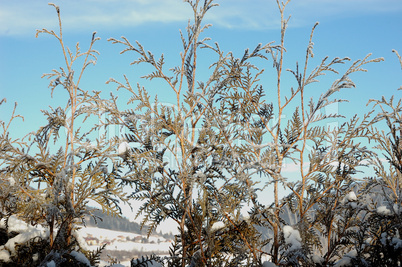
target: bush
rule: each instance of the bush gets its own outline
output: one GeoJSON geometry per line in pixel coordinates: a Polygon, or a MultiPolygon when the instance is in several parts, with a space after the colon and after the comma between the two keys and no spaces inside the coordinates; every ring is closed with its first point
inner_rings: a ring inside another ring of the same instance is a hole
{"type": "MultiPolygon", "coordinates": [[[[142,226],[147,225],[149,236],[163,220],[172,219],[179,229],[168,258],[145,257],[132,261],[133,267],[157,262],[169,266],[334,266],[362,265],[401,266],[402,244],[400,234],[402,230],[401,188],[402,157],[401,140],[401,101],[395,104],[393,99],[374,101],[373,111],[361,118],[355,116],[348,120],[337,114],[321,114],[322,109],[341,100],[334,98],[338,92],[355,86],[349,75],[365,70],[366,64],[383,61],[369,56],[349,64],[350,58],[324,59],[309,72],[313,53],[314,24],[308,40],[304,64],[288,71],[294,76],[295,88],[283,90],[283,63],[286,52],[284,45],[288,21],[285,17],[285,9],[289,2],[277,2],[281,20],[281,38],[279,44],[259,44],[239,57],[221,50],[218,44],[210,45],[209,39],[200,37],[211,25],[203,25],[203,17],[216,5],[213,0],[196,1],[186,0],[195,14],[188,25],[186,34],[181,33],[183,50],[180,54],[179,65],[169,70],[164,69],[165,59],[163,55],[158,59],[138,42],[134,44],[124,37],[120,39],[110,38],[110,42],[124,46],[122,53],[135,52],[138,57],[132,64],[148,64],[154,70],[143,78],[162,80],[178,101],[174,104],[161,103],[139,84],[135,89],[125,75],[123,83],[114,78],[107,81],[132,94],[124,108],[117,104],[117,97],[102,99],[100,92],[83,91],[78,85],[85,70],[95,60],[98,52],[92,48],[98,39],[94,32],[88,51],[80,52],[78,43],[74,54],[64,45],[59,7],[55,6],[60,25],[59,34],[45,29],[37,32],[51,34],[60,42],[66,63],[66,67],[43,76],[49,78],[51,91],[60,85],[69,93],[66,106],[43,111],[49,123],[28,136],[33,142],[10,138],[7,124],[2,122],[3,132],[0,138],[0,170],[2,188],[7,188],[0,193],[1,217],[6,225],[2,243],[8,242],[10,233],[6,222],[13,216],[23,218],[27,223],[44,227],[49,233],[45,238],[29,240],[24,249],[13,252],[8,262],[16,263],[20,252],[30,259],[40,245],[42,264],[53,261],[57,265],[70,264],[84,255],[94,265],[100,251],[90,253],[72,238],[75,230],[81,226],[84,216],[93,213],[86,203],[94,199],[104,212],[118,215],[121,201],[138,200],[143,202],[137,214],[144,215],[142,226]],[[258,80],[264,73],[255,62],[272,60],[277,83],[275,95],[268,95],[265,85],[258,80]],[[197,81],[201,48],[214,52],[219,59],[212,61],[208,80],[197,81]],[[311,85],[327,72],[338,76],[329,88],[317,97],[306,100],[311,85]],[[128,134],[108,140],[103,136],[90,143],[93,131],[109,125],[119,125],[128,134]],[[284,163],[291,160],[300,167],[298,180],[284,177],[284,163]],[[357,180],[356,175],[364,166],[373,166],[376,177],[357,180]],[[72,66],[80,56],[85,60],[77,79],[72,66]],[[345,122],[334,128],[326,127],[324,122],[332,117],[345,122]],[[274,194],[274,203],[265,203],[259,198],[260,194],[274,194]],[[350,65],[341,75],[336,69],[340,63],[350,65]],[[378,151],[385,153],[390,166],[384,166],[378,151]],[[281,199],[279,195],[280,186],[292,193],[281,199]],[[384,121],[389,131],[380,131],[375,127],[384,121]],[[251,206],[247,217],[239,211],[247,205],[251,206]],[[59,131],[63,128],[68,133],[65,139],[60,138],[59,131]],[[124,187],[133,188],[129,196],[122,191],[124,187]],[[373,147],[363,146],[368,141],[375,143],[373,147]],[[103,113],[108,115],[108,120],[102,120],[103,113]],[[258,175],[263,184],[256,183],[258,175]],[[98,122],[87,126],[95,118],[98,122]],[[293,115],[289,118],[284,117],[284,113],[293,115]]],[[[9,122],[19,117],[13,114],[9,122]]]]}

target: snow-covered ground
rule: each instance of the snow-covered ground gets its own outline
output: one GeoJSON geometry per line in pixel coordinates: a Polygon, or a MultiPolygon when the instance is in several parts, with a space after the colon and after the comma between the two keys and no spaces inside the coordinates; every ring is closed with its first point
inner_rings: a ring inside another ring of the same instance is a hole
{"type": "Polygon", "coordinates": [[[120,264],[124,266],[129,266],[129,260],[139,256],[153,253],[161,256],[168,255],[169,248],[171,244],[172,240],[168,240],[161,236],[157,235],[152,235],[147,238],[147,236],[128,232],[117,231],[93,227],[85,227],[78,231],[79,235],[86,241],[89,250],[95,250],[104,244],[106,244],[105,253],[103,253],[101,258],[105,265],[107,262],[109,254],[113,259],[114,257],[121,260],[120,264]]]}

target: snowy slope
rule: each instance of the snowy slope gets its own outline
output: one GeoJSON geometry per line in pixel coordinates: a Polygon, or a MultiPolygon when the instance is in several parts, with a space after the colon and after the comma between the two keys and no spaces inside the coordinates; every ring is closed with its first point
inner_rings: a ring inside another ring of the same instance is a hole
{"type": "Polygon", "coordinates": [[[94,227],[87,227],[79,230],[78,232],[79,236],[85,240],[90,250],[95,250],[104,244],[106,244],[105,253],[103,253],[101,258],[105,261],[109,259],[107,255],[114,257],[126,262],[131,259],[135,258],[139,256],[153,253],[160,256],[167,255],[171,244],[172,240],[168,240],[161,236],[157,235],[151,235],[148,239],[146,235],[127,232],[110,230],[94,227]]]}

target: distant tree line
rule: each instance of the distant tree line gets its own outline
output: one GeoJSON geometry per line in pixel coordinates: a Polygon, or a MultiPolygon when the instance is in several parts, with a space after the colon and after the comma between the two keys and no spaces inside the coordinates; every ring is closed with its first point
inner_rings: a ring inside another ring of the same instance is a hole
{"type": "MultiPolygon", "coordinates": [[[[104,213],[100,210],[93,210],[93,216],[87,216],[85,221],[87,226],[97,227],[100,228],[118,231],[128,232],[146,235],[147,231],[147,227],[141,228],[140,224],[133,222],[126,218],[117,216],[115,217],[108,215],[104,213]]],[[[173,239],[174,235],[172,234],[159,232],[159,235],[167,239],[173,239]]]]}

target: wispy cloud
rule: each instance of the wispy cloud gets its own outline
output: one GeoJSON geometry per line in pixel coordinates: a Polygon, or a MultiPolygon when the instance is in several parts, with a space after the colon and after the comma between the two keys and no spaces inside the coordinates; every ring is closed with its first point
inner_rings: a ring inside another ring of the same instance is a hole
{"type": "MultiPolygon", "coordinates": [[[[286,19],[291,14],[291,20],[290,27],[297,27],[312,26],[316,21],[337,20],[347,17],[356,17],[376,14],[393,13],[397,13],[402,11],[402,1],[398,0],[306,0],[298,1],[294,0],[286,7],[285,14],[286,19]]],[[[220,11],[212,12],[212,21],[219,26],[230,28],[235,28],[252,29],[256,30],[278,28],[280,25],[278,7],[275,0],[254,0],[252,3],[239,0],[221,1],[220,11]]]]}
{"type": "MultiPolygon", "coordinates": [[[[65,30],[82,30],[117,29],[123,27],[137,27],[150,22],[159,23],[169,23],[181,21],[185,22],[192,15],[190,7],[182,1],[176,0],[82,0],[83,1],[73,0],[60,3],[65,30]]],[[[354,16],[378,13],[402,11],[402,0],[304,0],[302,1],[294,1],[290,3],[287,14],[292,14],[293,20],[292,26],[303,26],[311,24],[311,20],[338,19],[347,16],[354,16]]],[[[262,0],[245,1],[239,0],[230,1],[217,1],[221,6],[210,12],[206,19],[216,26],[224,28],[235,28],[255,30],[279,27],[279,18],[277,10],[276,1],[262,0]]],[[[0,1],[0,35],[19,35],[34,34],[36,29],[57,27],[54,10],[47,6],[47,0],[22,0],[18,1],[0,1]]]]}
{"type": "MultiPolygon", "coordinates": [[[[180,1],[172,0],[157,1],[153,0],[146,1],[142,0],[133,0],[135,1],[123,0],[118,1],[112,0],[107,0],[95,1],[91,0],[79,1],[73,0],[68,2],[63,2],[59,4],[61,11],[64,29],[77,31],[82,30],[117,29],[123,27],[136,27],[150,22],[167,23],[178,21],[186,21],[191,14],[191,10],[180,1]]],[[[46,1],[26,1],[0,1],[0,35],[19,35],[34,34],[36,29],[49,28],[57,27],[57,23],[56,14],[53,8],[48,6],[46,1]]]]}

